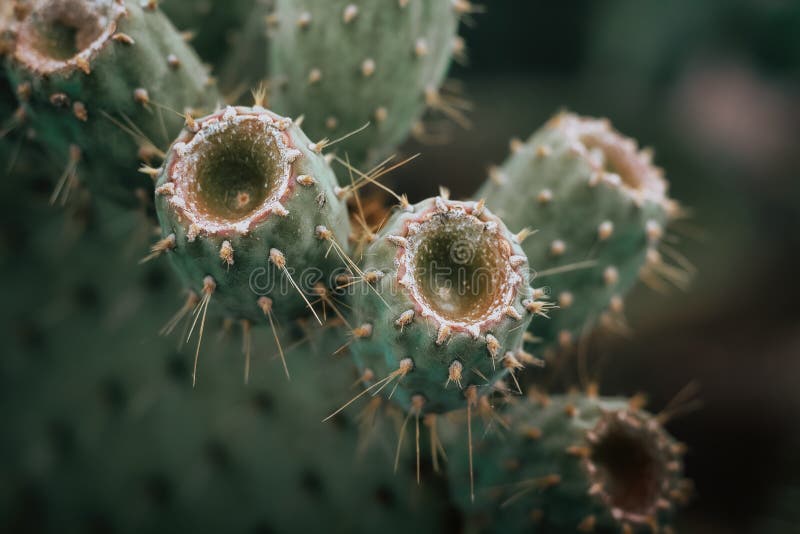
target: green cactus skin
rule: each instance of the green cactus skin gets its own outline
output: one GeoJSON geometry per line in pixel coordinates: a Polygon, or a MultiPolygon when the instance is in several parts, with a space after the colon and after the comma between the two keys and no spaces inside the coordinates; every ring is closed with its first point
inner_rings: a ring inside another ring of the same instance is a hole
{"type": "Polygon", "coordinates": [[[367,131],[349,138],[338,147],[341,154],[348,154],[351,162],[358,167],[384,156],[404,140],[431,100],[435,98],[450,63],[457,31],[460,5],[447,0],[387,0],[382,2],[345,0],[277,0],[274,18],[276,25],[271,46],[270,76],[274,89],[271,96],[271,105],[276,111],[289,116],[304,116],[307,133],[314,139],[339,138],[371,122],[372,126],[367,131]]]}
{"type": "Polygon", "coordinates": [[[513,403],[502,414],[509,427],[492,430],[474,449],[474,479],[477,498],[472,502],[467,490],[470,474],[465,470],[467,450],[461,438],[448,445],[448,475],[452,493],[460,508],[469,515],[470,532],[625,532],[669,532],[668,523],[674,508],[688,497],[690,486],[681,476],[684,446],[675,441],[660,425],[658,418],[640,409],[632,401],[616,397],[598,397],[576,394],[548,397],[538,393],[513,403]]]}
{"type": "Polygon", "coordinates": [[[0,181],[10,187],[4,192],[8,194],[7,202],[3,204],[2,212],[7,215],[9,210],[15,210],[19,209],[18,203],[14,200],[14,187],[18,187],[22,184],[41,179],[46,179],[50,173],[49,179],[61,170],[52,168],[41,148],[35,141],[35,132],[28,126],[25,108],[17,106],[17,101],[11,84],[4,72],[0,70],[0,181]],[[17,177],[24,176],[25,182],[17,177]]]}
{"type": "MultiPolygon", "coordinates": [[[[190,355],[175,351],[175,339],[156,336],[174,304],[168,273],[158,263],[136,268],[119,250],[119,238],[97,233],[109,225],[98,220],[73,247],[59,246],[63,216],[40,202],[42,217],[30,228],[25,253],[32,263],[3,262],[0,267],[3,278],[16,281],[6,288],[6,297],[17,303],[0,311],[4,351],[0,364],[0,414],[4,427],[0,450],[5,460],[0,467],[0,532],[82,532],[95,529],[120,533],[163,532],[444,532],[448,523],[446,489],[432,480],[416,486],[413,462],[403,460],[397,474],[392,469],[397,435],[386,420],[377,424],[370,446],[363,451],[356,418],[344,413],[331,424],[320,420],[350,394],[342,385],[353,383],[357,374],[346,359],[333,360],[328,354],[343,341],[335,328],[315,331],[309,340],[286,352],[292,364],[292,382],[286,382],[269,336],[255,329],[253,373],[249,386],[242,385],[238,340],[227,338],[204,358],[202,380],[194,390],[190,385],[190,355]],[[103,265],[104,276],[96,276],[97,265],[103,265]]],[[[24,194],[16,189],[16,203],[24,194]]]]}
{"type": "Polygon", "coordinates": [[[245,89],[255,88],[267,81],[268,75],[267,70],[269,45],[267,35],[267,18],[271,10],[271,0],[255,0],[245,22],[240,30],[233,35],[231,44],[218,73],[219,84],[224,92],[242,93],[242,99],[247,93],[245,89]]]}
{"type": "Polygon", "coordinates": [[[160,243],[167,249],[176,269],[188,286],[199,294],[208,291],[209,277],[214,280],[213,301],[234,317],[262,322],[267,319],[259,295],[270,297],[276,317],[293,318],[304,310],[306,303],[290,284],[286,270],[309,291],[317,281],[329,285],[335,269],[343,266],[342,260],[330,247],[346,245],[350,229],[346,206],[335,194],[336,179],[328,163],[296,124],[261,107],[228,107],[204,118],[192,121],[172,145],[157,181],[156,208],[164,238],[160,243]]]}
{"type": "MultiPolygon", "coordinates": [[[[215,71],[219,68],[223,68],[228,59],[228,50],[235,40],[236,34],[244,28],[253,13],[254,5],[265,0],[159,0],[159,7],[176,27],[183,31],[192,33],[191,45],[205,62],[213,66],[215,71]]],[[[260,23],[266,30],[266,23],[262,16],[260,23]]],[[[253,51],[257,56],[262,51],[253,51]]],[[[263,70],[266,64],[258,67],[263,70]]]]}
{"type": "Polygon", "coordinates": [[[438,413],[465,406],[465,398],[461,388],[473,384],[488,392],[497,379],[535,360],[532,356],[520,351],[524,330],[531,318],[525,307],[532,298],[529,285],[527,260],[515,236],[510,233],[502,222],[479,203],[453,201],[439,197],[421,202],[395,214],[365,251],[362,268],[364,284],[358,285],[350,302],[354,316],[352,353],[360,369],[379,379],[395,374],[394,382],[381,390],[405,408],[421,409],[419,401],[424,400],[424,412],[438,413]]]}
{"type": "Polygon", "coordinates": [[[182,113],[188,109],[214,109],[219,99],[216,90],[197,57],[161,12],[141,6],[141,2],[130,0],[17,0],[24,17],[15,24],[15,43],[8,60],[9,72],[20,95],[26,98],[31,122],[43,144],[65,161],[75,162],[79,159],[79,177],[96,193],[130,205],[137,201],[131,190],[152,188],[152,184],[137,171],[140,160],[156,157],[180,129],[183,122],[182,113]],[[141,134],[130,134],[137,128],[141,134]]]}
{"type": "Polygon", "coordinates": [[[571,347],[585,327],[603,317],[621,316],[622,298],[636,281],[643,269],[658,270],[662,258],[656,250],[668,220],[678,212],[677,205],[667,197],[667,184],[661,170],[651,166],[649,151],[637,151],[636,143],[613,130],[607,121],[585,118],[570,114],[559,114],[524,143],[514,143],[512,155],[500,169],[493,171],[490,179],[476,194],[513,229],[527,227],[537,230],[536,238],[527,240],[522,247],[541,275],[536,278],[535,285],[547,284],[559,309],[548,322],[542,323],[533,332],[549,347],[571,347]],[[580,267],[586,261],[596,261],[590,268],[580,267]]]}

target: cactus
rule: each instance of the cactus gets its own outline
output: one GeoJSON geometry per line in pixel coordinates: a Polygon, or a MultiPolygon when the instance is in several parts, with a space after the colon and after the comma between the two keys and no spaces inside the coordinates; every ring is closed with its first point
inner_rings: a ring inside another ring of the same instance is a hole
{"type": "MultiPolygon", "coordinates": [[[[190,42],[201,58],[216,69],[225,67],[229,57],[228,52],[236,35],[250,22],[255,4],[270,0],[228,0],[224,1],[214,0],[160,0],[159,6],[177,28],[185,32],[191,37],[190,42]]],[[[266,22],[262,16],[259,21],[266,30],[266,22]]],[[[259,51],[253,53],[259,55],[259,51]]]]}
{"type": "MultiPolygon", "coordinates": [[[[403,462],[397,474],[392,472],[395,433],[388,420],[362,435],[355,418],[343,415],[330,425],[319,420],[348,393],[341,385],[352,383],[357,375],[347,360],[331,360],[325,347],[341,344],[341,335],[333,327],[316,331],[286,354],[293,363],[294,382],[286,382],[268,339],[253,337],[254,348],[261,349],[250,386],[243,387],[238,365],[232,365],[230,343],[220,343],[204,362],[208,372],[195,390],[189,386],[187,355],[175,351],[175,340],[155,336],[174,298],[163,290],[170,277],[157,263],[132,272],[122,254],[109,254],[119,243],[101,231],[106,221],[98,221],[74,248],[30,246],[34,262],[23,271],[3,262],[2,277],[15,277],[5,296],[18,302],[14,309],[4,308],[0,328],[5,342],[0,367],[0,412],[5,429],[0,448],[4,460],[0,466],[0,530],[4,532],[112,530],[116,532],[243,532],[336,531],[375,532],[442,531],[449,519],[445,488],[432,482],[417,487],[412,466],[403,462]],[[104,266],[104,277],[94,275],[99,264],[104,266]],[[375,446],[361,447],[369,437],[375,446]]],[[[32,232],[31,243],[51,243],[63,221],[51,213],[32,232]]]]}
{"type": "Polygon", "coordinates": [[[466,0],[277,0],[274,13],[263,16],[270,0],[163,0],[176,25],[197,34],[188,44],[151,0],[14,0],[0,3],[0,118],[0,161],[3,173],[0,187],[0,276],[7,281],[0,325],[5,357],[0,358],[0,458],[0,531],[320,531],[391,532],[459,530],[464,519],[466,531],[669,532],[672,513],[691,488],[682,478],[683,448],[662,427],[669,413],[647,414],[635,400],[579,394],[522,397],[522,369],[545,363],[522,347],[538,335],[547,349],[571,345],[587,326],[621,319],[622,299],[635,280],[685,282],[683,273],[663,262],[659,251],[681,259],[662,239],[667,224],[681,212],[648,155],[602,121],[561,114],[523,143],[471,201],[451,201],[447,192],[413,205],[384,186],[401,204],[394,212],[367,209],[359,191],[402,163],[357,171],[393,151],[429,106],[460,119],[456,103],[438,92],[452,55],[464,46],[455,36],[460,17],[478,9],[466,0]],[[92,192],[129,204],[149,197],[130,193],[151,187],[161,235],[138,267],[118,244],[152,228],[149,204],[126,210],[113,203],[71,204],[66,218],[45,208],[42,197],[60,171],[52,201],[80,177],[92,192]],[[191,43],[223,78],[232,103],[261,77],[269,50],[271,84],[253,91],[254,105],[219,108],[219,93],[191,43]],[[161,331],[180,334],[178,341],[155,336],[173,305],[167,295],[181,283],[189,297],[161,331]],[[244,363],[231,358],[230,334],[238,324],[244,363]],[[209,329],[220,335],[206,353],[198,376],[200,344],[209,329]],[[447,480],[425,477],[428,454],[435,472],[448,455],[447,480]],[[197,334],[193,374],[180,348],[197,334]],[[373,397],[357,417],[343,410],[368,394],[373,397]],[[359,179],[337,177],[329,165],[335,158],[359,179]],[[69,159],[66,169],[52,172],[45,159],[69,159]],[[165,255],[174,269],[147,261],[165,255]],[[268,45],[259,41],[268,26],[274,39],[268,45]],[[403,440],[413,419],[416,439],[403,440]]]}
{"type": "Polygon", "coordinates": [[[348,138],[339,148],[358,167],[384,156],[404,140],[428,104],[438,102],[438,92],[453,53],[459,15],[466,3],[447,0],[392,0],[384,2],[357,2],[350,0],[277,0],[273,20],[277,25],[273,32],[269,72],[273,85],[270,105],[278,112],[291,116],[304,115],[307,133],[314,139],[337,138],[357,130],[369,122],[374,126],[365,132],[348,138]]]}
{"type": "Polygon", "coordinates": [[[354,316],[352,352],[360,369],[369,371],[382,381],[391,376],[397,385],[382,388],[407,410],[423,401],[426,412],[446,412],[464,405],[463,386],[479,384],[488,391],[497,378],[524,365],[531,357],[520,350],[525,327],[532,318],[529,312],[532,296],[529,285],[527,260],[518,242],[519,238],[508,231],[502,221],[478,203],[452,201],[439,197],[419,203],[397,213],[390,219],[372,244],[365,250],[359,285],[351,300],[354,316]]]}
{"type": "Polygon", "coordinates": [[[198,59],[163,14],[134,0],[37,0],[29,2],[17,1],[17,11],[22,17],[13,25],[14,43],[9,55],[8,70],[18,93],[26,102],[31,122],[42,142],[71,165],[79,165],[78,175],[97,193],[131,205],[136,200],[130,190],[153,187],[137,171],[139,160],[156,158],[182,126],[184,109],[214,108],[218,100],[216,91],[198,59]]]}
{"type": "Polygon", "coordinates": [[[231,45],[220,67],[218,75],[219,83],[223,91],[228,92],[240,93],[248,88],[257,87],[266,81],[268,60],[267,17],[271,10],[272,0],[255,0],[251,11],[247,14],[246,21],[240,30],[234,34],[231,45]]]}
{"type": "Polygon", "coordinates": [[[681,476],[684,446],[676,441],[661,427],[659,418],[640,409],[635,402],[622,398],[573,394],[549,397],[535,393],[511,404],[503,414],[504,428],[496,428],[474,447],[474,480],[476,491],[474,503],[465,490],[471,475],[464,470],[467,451],[459,438],[447,447],[452,460],[448,464],[448,473],[453,496],[466,514],[474,531],[497,532],[518,532],[526,530],[549,532],[663,532],[676,505],[687,499],[690,488],[681,476]]]}
{"type": "Polygon", "coordinates": [[[318,153],[298,125],[261,107],[228,107],[204,118],[191,121],[172,146],[157,179],[156,208],[161,225],[163,238],[153,251],[168,250],[174,265],[186,284],[198,294],[212,295],[228,314],[237,318],[261,322],[273,311],[277,318],[295,318],[306,306],[303,293],[310,291],[317,282],[328,284],[334,270],[343,261],[329,249],[345,245],[349,230],[346,206],[334,193],[335,177],[324,157],[318,153]],[[298,277],[304,287],[298,287],[293,277],[298,277]]]}
{"type": "Polygon", "coordinates": [[[666,272],[657,248],[669,220],[678,214],[678,205],[667,197],[667,184],[661,170],[652,166],[649,151],[637,151],[636,143],[613,130],[607,121],[584,118],[571,114],[558,114],[525,143],[513,142],[513,153],[501,168],[493,170],[489,180],[476,194],[513,228],[529,227],[537,231],[536,238],[527,240],[522,247],[538,271],[536,285],[547,283],[559,308],[551,320],[534,329],[534,334],[543,339],[545,346],[571,347],[583,330],[603,315],[613,320],[621,317],[624,296],[643,271],[653,279],[652,273],[666,272]]]}

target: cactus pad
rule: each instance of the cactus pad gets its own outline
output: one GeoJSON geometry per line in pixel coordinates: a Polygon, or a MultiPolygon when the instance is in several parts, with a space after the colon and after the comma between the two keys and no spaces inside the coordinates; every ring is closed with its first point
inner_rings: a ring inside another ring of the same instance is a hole
{"type": "Polygon", "coordinates": [[[435,94],[443,80],[452,55],[458,23],[458,10],[450,0],[371,1],[333,0],[278,0],[273,18],[277,25],[272,39],[270,73],[274,88],[270,105],[278,112],[292,116],[304,115],[307,132],[313,139],[336,138],[354,131],[371,121],[372,126],[366,131],[346,140],[339,148],[357,167],[373,161],[392,150],[403,141],[426,107],[426,94],[435,94]]]}

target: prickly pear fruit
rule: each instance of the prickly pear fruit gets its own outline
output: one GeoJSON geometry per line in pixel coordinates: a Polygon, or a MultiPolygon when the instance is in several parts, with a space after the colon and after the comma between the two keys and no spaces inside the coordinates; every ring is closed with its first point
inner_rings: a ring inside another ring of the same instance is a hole
{"type": "Polygon", "coordinates": [[[643,271],[657,271],[662,264],[657,249],[668,221],[678,213],[678,206],[667,195],[668,185],[661,170],[652,165],[650,152],[638,150],[636,142],[614,131],[607,121],[580,117],[574,114],[564,113],[556,116],[526,142],[513,143],[513,153],[501,168],[493,170],[490,179],[476,194],[514,229],[529,227],[537,231],[536,238],[527,240],[522,246],[539,273],[533,285],[548,285],[559,311],[533,332],[548,346],[571,346],[587,325],[596,322],[602,316],[609,319],[621,316],[624,297],[643,271]]]}
{"type": "Polygon", "coordinates": [[[141,188],[148,191],[153,185],[137,171],[141,159],[156,158],[181,128],[184,110],[199,108],[214,109],[219,98],[211,80],[197,57],[162,13],[135,0],[17,0],[19,19],[13,25],[13,45],[9,53],[8,69],[20,97],[27,102],[31,122],[41,141],[66,162],[78,166],[78,176],[95,192],[129,204],[136,201],[130,190],[141,188]]]}
{"type": "Polygon", "coordinates": [[[438,196],[395,213],[364,253],[364,260],[351,303],[354,313],[352,353],[360,369],[373,377],[373,383],[388,381],[381,389],[406,408],[423,408],[427,412],[441,412],[465,406],[464,387],[477,384],[482,391],[489,390],[498,378],[536,361],[533,356],[521,351],[522,337],[532,315],[527,310],[533,300],[528,278],[528,263],[517,237],[509,232],[502,221],[479,203],[451,201],[438,196]]]}
{"type": "Polygon", "coordinates": [[[341,267],[349,229],[346,205],[335,195],[336,179],[324,156],[318,153],[300,128],[289,119],[281,117],[261,107],[229,107],[203,118],[190,121],[170,149],[156,183],[156,208],[162,230],[162,240],[154,246],[154,252],[167,251],[177,271],[188,286],[199,294],[213,295],[213,300],[227,313],[237,318],[261,321],[271,312],[280,318],[293,318],[302,312],[315,285],[320,282],[329,286],[335,269],[341,267]]]}
{"type": "Polygon", "coordinates": [[[646,532],[659,531],[668,524],[674,508],[688,497],[690,486],[682,477],[682,457],[685,447],[673,439],[661,426],[659,419],[624,398],[586,396],[577,394],[549,397],[536,393],[511,404],[502,416],[508,428],[496,428],[474,446],[474,469],[475,501],[471,501],[469,493],[470,475],[465,468],[468,451],[461,438],[448,445],[448,471],[452,494],[478,531],[495,532],[517,532],[527,530],[550,532],[646,532]]]}

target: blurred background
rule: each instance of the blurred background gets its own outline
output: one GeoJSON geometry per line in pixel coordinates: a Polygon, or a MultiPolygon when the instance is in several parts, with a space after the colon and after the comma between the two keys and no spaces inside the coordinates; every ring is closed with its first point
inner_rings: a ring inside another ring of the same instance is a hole
{"type": "Polygon", "coordinates": [[[474,103],[470,130],[450,129],[450,142],[439,147],[412,143],[405,149],[424,154],[394,177],[415,201],[435,193],[439,183],[447,183],[456,197],[469,196],[486,177],[486,168],[506,159],[510,137],[526,138],[559,108],[607,118],[622,132],[655,149],[655,162],[666,170],[672,194],[692,212],[678,247],[699,270],[690,291],[663,295],[639,286],[627,306],[633,337],[608,344],[590,356],[599,363],[601,392],[615,394],[647,393],[656,411],[692,381],[698,386],[702,408],[672,420],[668,428],[691,447],[687,459],[688,476],[695,480],[697,495],[679,525],[678,531],[712,533],[800,532],[800,298],[800,2],[793,0],[575,0],[561,1],[487,1],[485,10],[462,33],[468,46],[468,63],[453,70],[462,93],[474,103]]]}
{"type": "MultiPolygon", "coordinates": [[[[688,386],[702,406],[671,421],[667,428],[689,447],[686,474],[696,482],[696,497],[680,517],[677,531],[695,533],[800,533],[800,281],[800,16],[800,0],[486,0],[485,12],[472,16],[463,31],[469,59],[453,68],[453,90],[473,102],[469,130],[430,122],[429,142],[410,141],[403,150],[423,156],[394,173],[393,182],[415,202],[436,193],[439,184],[446,184],[456,198],[470,196],[486,177],[488,166],[504,161],[511,137],[525,138],[560,109],[609,118],[620,131],[655,149],[655,162],[666,170],[672,194],[690,210],[692,217],[682,225],[682,240],[675,245],[698,269],[690,291],[659,294],[641,285],[626,306],[632,334],[595,346],[590,357],[603,394],[646,394],[656,412],[688,386]],[[447,134],[447,143],[430,143],[443,129],[447,134]]],[[[47,248],[26,242],[30,230],[18,222],[3,225],[0,253],[3,264],[4,323],[22,354],[43,352],[49,319],[31,324],[22,314],[35,315],[48,295],[44,283],[35,297],[8,276],[36,263],[30,255],[47,248]]],[[[123,323],[134,318],[130,309],[104,310],[95,293],[77,289],[78,308],[56,310],[59,321],[77,311],[86,318],[123,323]]],[[[144,270],[135,276],[149,299],[169,285],[160,274],[144,270]]],[[[4,183],[0,200],[5,214],[20,209],[4,183]]],[[[54,184],[40,179],[29,185],[40,198],[48,197],[54,184]]],[[[184,353],[170,369],[184,380],[188,374],[184,353]]],[[[10,388],[0,394],[6,412],[13,411],[10,388]]],[[[132,230],[128,226],[113,231],[127,237],[132,230]]],[[[66,247],[62,237],[48,244],[66,247]]],[[[88,260],[77,268],[97,268],[88,260]]],[[[8,357],[5,370],[17,361],[8,357]]]]}

